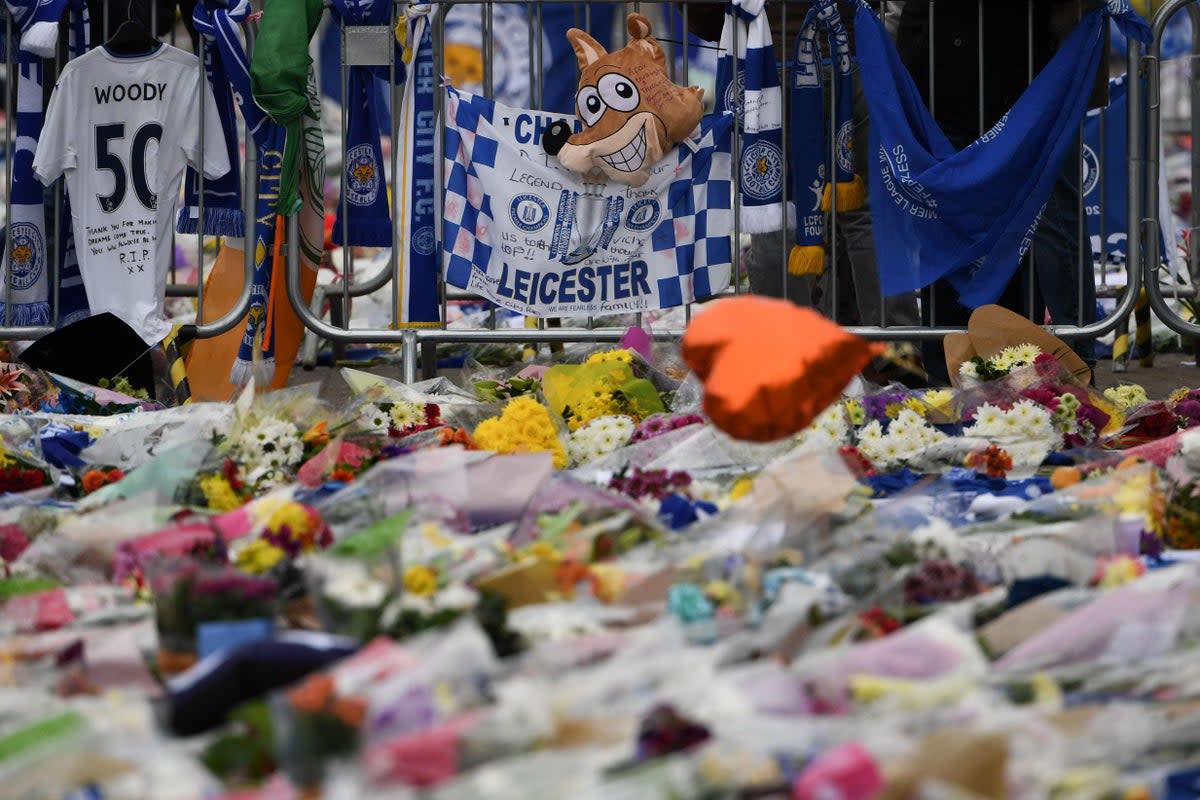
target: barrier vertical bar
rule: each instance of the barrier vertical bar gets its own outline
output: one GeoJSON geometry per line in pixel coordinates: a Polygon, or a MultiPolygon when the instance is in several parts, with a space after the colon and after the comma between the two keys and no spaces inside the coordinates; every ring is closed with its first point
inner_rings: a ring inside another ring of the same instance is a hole
{"type": "Polygon", "coordinates": [[[734,110],[735,118],[732,128],[731,153],[731,169],[733,200],[733,242],[731,271],[733,278],[735,295],[741,295],[741,235],[740,220],[741,204],[740,200],[741,190],[740,158],[741,146],[741,126],[744,115],[744,80],[739,80],[740,74],[737,69],[738,33],[739,25],[732,25],[732,50],[734,73],[732,77],[736,102],[734,110]],[[739,86],[743,87],[743,91],[739,92],[739,86]]]}
{"type": "MultiPolygon", "coordinates": [[[[934,41],[936,34],[935,9],[937,0],[929,0],[928,13],[928,27],[929,31],[928,44],[928,89],[929,105],[931,116],[936,119],[937,109],[935,67],[936,49],[934,45],[934,41]]],[[[922,290],[923,299],[928,301],[928,317],[930,327],[937,327],[937,300],[936,283],[922,290]]]]}
{"type": "MultiPolygon", "coordinates": [[[[50,267],[47,271],[50,281],[51,303],[51,324],[57,329],[61,320],[60,296],[61,268],[63,260],[62,218],[64,182],[62,175],[53,184],[52,241],[47,241],[47,253],[51,255],[49,262],[50,267]]],[[[56,44],[54,61],[55,81],[61,72],[63,64],[63,49],[69,45],[69,33],[67,39],[61,37],[56,44]]]]}
{"type": "Polygon", "coordinates": [[[787,50],[788,16],[788,3],[781,3],[781,19],[780,28],[783,32],[784,51],[780,65],[782,139],[781,158],[783,181],[783,202],[781,211],[782,221],[780,233],[782,260],[779,266],[782,272],[781,283],[784,300],[789,300],[789,281],[788,258],[789,254],[788,237],[788,204],[791,187],[786,179],[789,167],[789,151],[788,142],[790,122],[788,108],[790,96],[789,58],[787,50]]]}
{"type": "MultiPolygon", "coordinates": [[[[682,59],[683,85],[690,85],[690,44],[688,4],[684,3],[682,7],[682,59]]],[[[737,247],[731,247],[731,267],[736,283],[737,269],[737,247]]],[[[685,316],[685,324],[690,324],[692,313],[692,303],[688,302],[685,306],[684,312],[685,316]]]]}
{"type": "Polygon", "coordinates": [[[13,120],[16,115],[17,87],[20,76],[14,70],[15,57],[14,52],[19,44],[12,12],[8,12],[5,29],[6,33],[5,50],[6,67],[5,106],[5,184],[6,188],[5,201],[5,240],[4,277],[5,327],[12,327],[12,270],[13,238],[11,234],[12,220],[12,203],[14,143],[13,138],[13,120]]]}
{"type": "Polygon", "coordinates": [[[349,101],[348,39],[345,20],[338,20],[341,42],[340,74],[342,87],[342,105],[340,118],[341,140],[343,151],[340,179],[340,201],[342,221],[342,327],[348,330],[350,326],[349,320],[351,309],[350,285],[354,275],[354,255],[350,240],[347,188],[347,164],[345,152],[348,144],[348,109],[349,101]]]}
{"type": "MultiPolygon", "coordinates": [[[[1037,271],[1036,266],[1036,247],[1031,246],[1028,252],[1028,266],[1026,271],[1028,315],[1030,319],[1037,324],[1044,324],[1044,312],[1039,320],[1035,306],[1036,302],[1037,271]]],[[[1027,0],[1027,86],[1031,84],[1035,77],[1036,64],[1034,53],[1034,11],[1033,0],[1027,0]]],[[[982,38],[982,0],[980,0],[981,6],[981,40],[982,38]]],[[[983,105],[983,98],[981,93],[981,110],[983,105]]],[[[981,71],[982,69],[982,55],[981,57],[981,71]]]]}
{"type": "Polygon", "coordinates": [[[201,93],[198,117],[199,128],[197,157],[198,165],[196,169],[197,179],[197,207],[198,211],[197,230],[197,319],[203,319],[204,233],[205,208],[204,204],[205,180],[205,147],[206,113],[208,84],[204,66],[205,50],[205,38],[199,35],[197,43],[198,64],[201,93]]]}

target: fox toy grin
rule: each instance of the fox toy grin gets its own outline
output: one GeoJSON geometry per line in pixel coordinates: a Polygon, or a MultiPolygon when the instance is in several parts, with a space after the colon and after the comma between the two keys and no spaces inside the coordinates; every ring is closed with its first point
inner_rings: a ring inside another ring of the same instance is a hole
{"type": "Polygon", "coordinates": [[[577,114],[586,127],[580,132],[564,140],[548,135],[544,147],[564,165],[594,181],[607,180],[636,187],[648,181],[652,166],[696,129],[703,115],[703,90],[695,86],[684,88],[672,83],[666,71],[664,51],[652,36],[650,22],[643,14],[630,14],[626,22],[632,40],[621,50],[610,54],[588,34],[575,28],[566,33],[578,58],[581,76],[576,99],[577,114]]]}

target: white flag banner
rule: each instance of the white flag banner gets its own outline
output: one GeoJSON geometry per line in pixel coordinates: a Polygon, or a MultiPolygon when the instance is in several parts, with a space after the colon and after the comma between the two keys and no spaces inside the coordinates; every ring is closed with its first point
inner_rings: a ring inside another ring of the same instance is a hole
{"type": "Polygon", "coordinates": [[[445,139],[444,268],[447,283],[485,297],[496,304],[532,316],[601,315],[671,307],[718,294],[728,288],[731,272],[733,219],[730,146],[732,114],[705,116],[693,136],[655,166],[649,180],[638,189],[616,184],[585,184],[579,174],[566,169],[542,149],[541,136],[558,119],[575,125],[574,117],[506,107],[494,101],[448,89],[445,139]]]}

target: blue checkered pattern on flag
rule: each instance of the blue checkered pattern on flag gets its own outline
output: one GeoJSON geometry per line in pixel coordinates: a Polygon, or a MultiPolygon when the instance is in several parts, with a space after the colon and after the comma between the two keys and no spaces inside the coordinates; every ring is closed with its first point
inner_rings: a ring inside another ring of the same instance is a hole
{"type": "MultiPolygon", "coordinates": [[[[1110,103],[1102,112],[1098,109],[1088,112],[1084,125],[1084,145],[1082,153],[1081,182],[1093,258],[1098,263],[1105,259],[1110,266],[1123,267],[1127,261],[1128,223],[1128,174],[1129,158],[1127,121],[1128,99],[1126,75],[1110,80],[1110,103]]],[[[1175,226],[1172,214],[1163,214],[1160,235],[1160,252],[1162,263],[1170,265],[1173,272],[1180,267],[1181,258],[1175,245],[1175,226]]],[[[1167,180],[1161,161],[1158,188],[1161,209],[1167,209],[1167,180]]]]}
{"type": "Polygon", "coordinates": [[[675,306],[719,293],[728,286],[731,273],[732,194],[730,144],[733,119],[729,113],[704,117],[697,134],[655,165],[648,183],[637,189],[614,185],[589,185],[545,155],[540,135],[556,120],[576,121],[571,117],[517,109],[450,89],[447,94],[444,160],[445,200],[443,219],[444,264],[446,283],[480,294],[501,306],[532,316],[563,316],[629,312],[675,306]]]}
{"type": "Polygon", "coordinates": [[[878,154],[870,196],[882,288],[889,296],[918,289],[945,277],[957,291],[964,306],[972,308],[997,301],[1030,245],[1042,211],[1070,149],[1075,145],[1103,47],[1108,14],[1130,35],[1149,39],[1150,31],[1123,0],[1107,0],[1107,6],[1085,16],[1007,114],[993,128],[960,152],[954,148],[935,122],[882,23],[865,1],[861,0],[856,19],[857,52],[862,73],[872,78],[863,82],[870,113],[870,152],[878,154]]]}
{"type": "MultiPolygon", "coordinates": [[[[779,230],[784,227],[783,210],[782,92],[771,32],[767,18],[765,0],[735,0],[727,8],[721,39],[715,90],[715,108],[717,112],[731,111],[735,114],[742,133],[738,167],[742,233],[765,233],[779,230]]],[[[788,207],[788,223],[794,224],[794,208],[788,207]]]]}

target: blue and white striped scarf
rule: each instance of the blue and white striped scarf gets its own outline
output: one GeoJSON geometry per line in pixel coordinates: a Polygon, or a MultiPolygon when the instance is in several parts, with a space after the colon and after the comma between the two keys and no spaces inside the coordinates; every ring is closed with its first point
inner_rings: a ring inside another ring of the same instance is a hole
{"type": "MultiPolygon", "coordinates": [[[[766,0],[735,0],[727,8],[721,39],[717,73],[715,106],[717,112],[734,111],[742,133],[737,169],[741,199],[741,231],[747,233],[766,233],[779,230],[784,226],[783,210],[784,166],[782,144],[782,93],[771,33],[766,15],[766,0]]],[[[795,210],[789,206],[789,223],[795,210]]]]}
{"type": "Polygon", "coordinates": [[[253,12],[249,0],[239,0],[226,9],[223,0],[205,0],[196,6],[193,18],[197,31],[216,52],[214,60],[219,62],[257,149],[258,187],[253,240],[246,243],[246,247],[253,247],[255,268],[247,324],[231,374],[231,382],[238,386],[245,386],[253,375],[259,385],[268,384],[275,373],[273,331],[268,329],[270,288],[272,270],[276,220],[286,129],[272,121],[255,101],[251,90],[250,65],[239,25],[253,12]],[[256,346],[262,348],[262,358],[258,362],[254,359],[256,346]]]}
{"type": "MultiPolygon", "coordinates": [[[[379,247],[391,247],[392,232],[389,214],[387,186],[379,134],[381,128],[378,95],[379,77],[386,86],[390,78],[388,67],[352,65],[348,67],[348,91],[343,103],[347,117],[345,151],[343,162],[343,196],[337,207],[337,216],[332,237],[334,244],[379,247]]],[[[389,25],[391,21],[391,0],[332,0],[331,9],[334,19],[344,26],[370,26],[389,25]]]]}
{"type": "Polygon", "coordinates": [[[7,221],[6,244],[0,274],[0,324],[7,320],[18,326],[43,326],[51,323],[50,284],[46,229],[44,188],[34,175],[33,160],[44,122],[43,59],[54,57],[58,36],[58,26],[68,0],[7,0],[8,26],[4,42],[6,47],[16,46],[15,63],[18,71],[17,84],[16,134],[12,168],[11,216],[7,221]],[[11,290],[11,307],[5,307],[11,290]]]}
{"type": "MultiPolygon", "coordinates": [[[[88,300],[75,247],[70,201],[67,193],[63,192],[63,207],[58,234],[59,244],[59,327],[64,327],[91,315],[88,300]]],[[[68,44],[68,56],[71,60],[89,52],[91,28],[87,0],[68,0],[71,14],[68,44]]]]}

